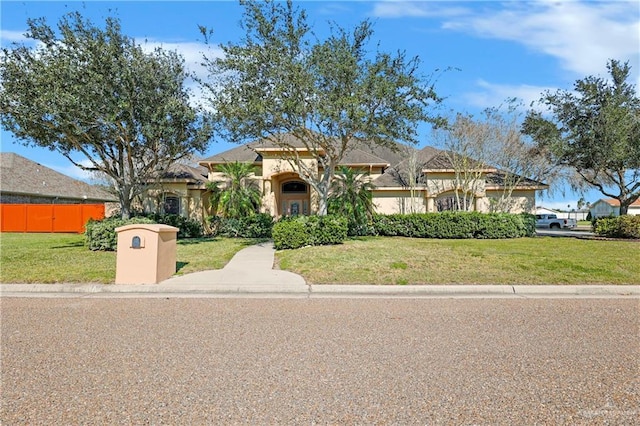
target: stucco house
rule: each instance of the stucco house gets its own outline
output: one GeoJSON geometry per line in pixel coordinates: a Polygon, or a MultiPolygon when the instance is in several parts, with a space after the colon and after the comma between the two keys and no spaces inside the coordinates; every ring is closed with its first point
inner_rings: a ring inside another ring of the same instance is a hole
{"type": "MultiPolygon", "coordinates": [[[[601,199],[592,204],[590,208],[590,211],[593,218],[602,217],[615,216],[619,216],[620,212],[620,202],[615,199],[608,198],[604,199],[601,199]]],[[[629,205],[627,213],[629,215],[640,215],[640,198],[630,205],[629,205]]]]}
{"type": "MultiPolygon", "coordinates": [[[[184,168],[172,178],[163,179],[154,193],[157,200],[176,199],[170,204],[177,206],[177,213],[196,219],[201,219],[207,214],[209,194],[206,189],[206,182],[225,180],[219,169],[220,165],[236,161],[254,164],[255,170],[254,178],[262,193],[261,211],[277,217],[300,214],[304,215],[313,214],[317,209],[317,198],[312,188],[300,178],[298,171],[286,160],[286,150],[279,146],[266,140],[260,140],[242,145],[201,160],[198,168],[184,168]]],[[[355,145],[344,157],[340,165],[356,169],[367,175],[374,186],[373,201],[376,212],[385,214],[419,212],[433,212],[455,209],[454,192],[457,184],[455,170],[446,152],[430,147],[417,150],[396,144],[392,147],[371,146],[362,143],[355,145]],[[410,170],[414,170],[414,184],[409,183],[410,170]]],[[[507,174],[490,166],[475,172],[471,209],[483,212],[490,211],[495,202],[505,196],[507,174]]],[[[546,184],[523,178],[509,189],[510,212],[534,212],[536,191],[548,188],[546,184]]],[[[321,173],[316,160],[301,143],[289,136],[288,144],[311,169],[321,173]]]]}

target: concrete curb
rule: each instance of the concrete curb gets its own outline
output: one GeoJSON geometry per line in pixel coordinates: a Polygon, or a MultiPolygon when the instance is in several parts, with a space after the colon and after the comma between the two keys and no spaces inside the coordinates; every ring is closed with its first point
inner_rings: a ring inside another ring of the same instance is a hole
{"type": "Polygon", "coordinates": [[[357,285],[313,285],[311,289],[311,295],[342,295],[365,296],[363,295],[416,297],[423,296],[474,296],[478,297],[487,296],[538,296],[617,296],[640,297],[640,286],[636,285],[623,286],[617,285],[569,285],[565,286],[559,285],[433,285],[399,286],[357,285]]]}
{"type": "Polygon", "coordinates": [[[0,297],[36,297],[50,295],[86,296],[90,295],[115,296],[149,296],[178,295],[195,297],[200,296],[231,296],[310,297],[407,297],[545,297],[619,297],[640,298],[640,285],[575,285],[571,286],[553,285],[421,285],[412,286],[354,285],[308,285],[304,286],[276,285],[201,284],[170,286],[159,284],[142,285],[88,284],[0,284],[0,297]]]}

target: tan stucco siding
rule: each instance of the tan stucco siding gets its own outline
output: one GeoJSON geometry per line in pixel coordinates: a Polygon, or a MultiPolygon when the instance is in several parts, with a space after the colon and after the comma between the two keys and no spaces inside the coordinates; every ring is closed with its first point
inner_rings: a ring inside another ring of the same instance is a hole
{"type": "Polygon", "coordinates": [[[411,198],[409,190],[387,190],[379,191],[373,191],[373,201],[375,212],[381,214],[401,214],[414,212],[415,213],[422,213],[426,212],[425,200],[421,192],[417,192],[417,196],[411,198]],[[412,206],[412,200],[413,202],[413,209],[412,206]]]}
{"type": "MultiPolygon", "coordinates": [[[[508,202],[508,212],[516,214],[519,213],[535,213],[535,190],[527,190],[525,191],[514,191],[511,196],[508,202]]],[[[486,198],[482,199],[483,208],[479,211],[488,212],[492,210],[492,206],[498,203],[503,194],[502,191],[486,191],[486,198]]]]}

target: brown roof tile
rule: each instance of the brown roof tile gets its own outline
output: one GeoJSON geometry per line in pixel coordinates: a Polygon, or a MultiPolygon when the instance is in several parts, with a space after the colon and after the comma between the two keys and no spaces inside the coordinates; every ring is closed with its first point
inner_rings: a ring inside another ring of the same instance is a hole
{"type": "Polygon", "coordinates": [[[115,197],[98,187],[72,178],[19,155],[5,152],[0,154],[0,191],[4,193],[39,196],[39,197],[72,199],[96,201],[116,201],[115,197]]]}

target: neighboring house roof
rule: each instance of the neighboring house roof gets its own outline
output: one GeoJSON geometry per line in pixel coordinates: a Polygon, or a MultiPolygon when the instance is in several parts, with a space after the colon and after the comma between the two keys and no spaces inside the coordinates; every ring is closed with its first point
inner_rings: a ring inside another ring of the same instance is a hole
{"type": "MultiPolygon", "coordinates": [[[[601,199],[595,202],[592,206],[598,203],[603,203],[607,204],[612,207],[620,207],[620,203],[619,200],[615,199],[608,198],[606,199],[601,199]]],[[[640,207],[640,199],[637,200],[630,204],[630,206],[636,207],[640,207]]]]}
{"type": "Polygon", "coordinates": [[[29,195],[50,198],[56,198],[86,200],[105,202],[116,201],[115,197],[102,189],[65,175],[19,155],[5,152],[0,154],[0,192],[10,194],[29,195]]]}

